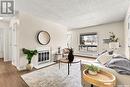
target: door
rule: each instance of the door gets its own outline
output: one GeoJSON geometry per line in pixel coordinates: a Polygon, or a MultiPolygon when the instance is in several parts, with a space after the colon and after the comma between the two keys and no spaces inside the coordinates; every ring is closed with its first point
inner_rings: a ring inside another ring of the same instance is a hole
{"type": "Polygon", "coordinates": [[[12,43],[11,41],[12,45],[12,64],[16,66],[17,66],[18,59],[17,52],[17,32],[16,34],[17,31],[16,30],[17,24],[14,24],[11,30],[12,30],[12,34],[11,32],[12,36],[12,43]]]}
{"type": "Polygon", "coordinates": [[[4,61],[11,61],[11,57],[10,54],[11,56],[11,52],[10,43],[11,45],[10,39],[11,41],[10,33],[10,29],[9,28],[7,29],[3,29],[3,46],[4,54],[3,52],[4,56],[4,61]]]}

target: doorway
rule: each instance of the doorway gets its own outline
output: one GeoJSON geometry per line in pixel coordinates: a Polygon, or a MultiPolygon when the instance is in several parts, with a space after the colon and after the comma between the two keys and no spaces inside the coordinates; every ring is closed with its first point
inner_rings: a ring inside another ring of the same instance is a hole
{"type": "Polygon", "coordinates": [[[16,34],[17,34],[16,28],[17,26],[16,25],[18,24],[14,24],[11,28],[1,29],[0,30],[0,58],[3,58],[4,60],[4,62],[9,61],[11,61],[13,65],[17,66],[17,61],[18,63],[17,58],[18,60],[17,55],[17,43],[16,38],[17,40],[16,36],[17,38],[16,34]]]}

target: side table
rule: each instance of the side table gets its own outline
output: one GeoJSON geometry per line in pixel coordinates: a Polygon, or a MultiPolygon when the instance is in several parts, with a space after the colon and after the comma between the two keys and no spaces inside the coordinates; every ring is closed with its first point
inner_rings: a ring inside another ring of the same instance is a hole
{"type": "MultiPolygon", "coordinates": [[[[68,65],[68,76],[70,73],[70,68],[71,62],[70,64],[68,59],[61,59],[57,62],[59,62],[59,70],[60,68],[60,63],[67,63],[68,65]]],[[[81,60],[75,60],[71,63],[80,63],[81,66],[81,60]]]]}

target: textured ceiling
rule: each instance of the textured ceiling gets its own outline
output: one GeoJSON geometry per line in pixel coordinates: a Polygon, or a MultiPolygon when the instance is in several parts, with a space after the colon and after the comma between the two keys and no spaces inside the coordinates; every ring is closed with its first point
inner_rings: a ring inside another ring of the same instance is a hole
{"type": "Polygon", "coordinates": [[[129,3],[130,5],[130,0],[15,0],[16,2],[16,9],[20,11],[28,12],[33,15],[41,17],[44,19],[58,23],[66,26],[70,29],[71,29],[86,27],[101,24],[108,23],[116,21],[120,21],[123,20],[126,14],[128,7],[129,3]]]}

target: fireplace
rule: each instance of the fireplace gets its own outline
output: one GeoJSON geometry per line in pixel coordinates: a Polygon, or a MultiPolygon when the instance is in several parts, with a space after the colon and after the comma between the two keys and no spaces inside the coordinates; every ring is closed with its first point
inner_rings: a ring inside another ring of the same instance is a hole
{"type": "Polygon", "coordinates": [[[49,54],[50,56],[49,50],[41,50],[43,51],[38,51],[38,64],[40,64],[45,63],[50,61],[50,57],[49,54]]]}
{"type": "Polygon", "coordinates": [[[37,49],[38,53],[34,61],[34,67],[37,69],[51,65],[55,63],[54,61],[53,63],[52,52],[50,47],[46,47],[42,48],[44,47],[40,47],[38,48],[37,49]]]}

